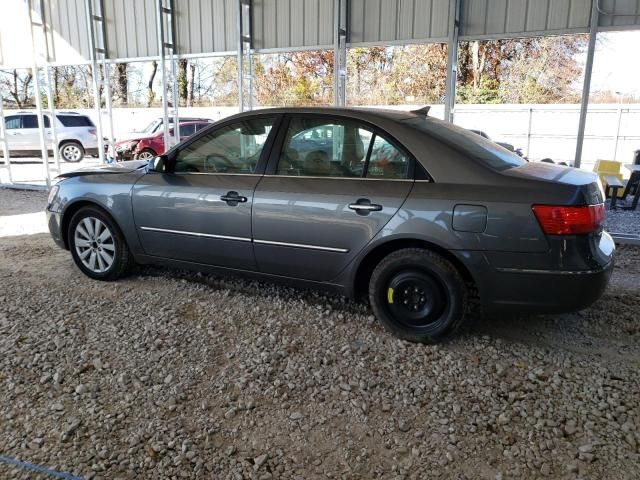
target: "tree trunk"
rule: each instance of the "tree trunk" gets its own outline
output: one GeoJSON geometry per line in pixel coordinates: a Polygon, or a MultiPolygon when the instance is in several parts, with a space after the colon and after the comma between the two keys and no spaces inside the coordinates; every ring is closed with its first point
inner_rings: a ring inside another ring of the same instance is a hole
{"type": "Polygon", "coordinates": [[[153,83],[155,76],[157,72],[157,61],[154,60],[152,63],[152,70],[148,84],[147,89],[148,89],[147,96],[147,107],[151,107],[153,103],[155,95],[153,88],[153,83]]]}
{"type": "Polygon", "coordinates": [[[189,67],[190,72],[188,84],[187,101],[187,106],[193,106],[194,96],[194,89],[195,71],[196,67],[195,64],[190,64],[189,67]]]}
{"type": "Polygon", "coordinates": [[[178,102],[182,105],[186,105],[188,98],[188,86],[187,73],[188,59],[179,59],[177,62],[177,73],[178,95],[178,102]]]}
{"type": "Polygon", "coordinates": [[[121,105],[126,105],[128,102],[128,87],[127,64],[125,63],[117,63],[116,66],[116,95],[121,105]]]}

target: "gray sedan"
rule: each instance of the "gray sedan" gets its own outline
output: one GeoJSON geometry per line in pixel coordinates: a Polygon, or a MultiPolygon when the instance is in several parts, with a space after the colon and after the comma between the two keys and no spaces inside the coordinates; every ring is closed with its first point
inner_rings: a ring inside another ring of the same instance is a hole
{"type": "Polygon", "coordinates": [[[287,108],[244,113],[219,121],[149,162],[130,162],[67,173],[52,189],[47,208],[49,228],[57,245],[69,250],[79,269],[93,279],[114,280],[126,274],[134,264],[156,264],[222,273],[236,273],[303,286],[326,289],[349,296],[367,296],[378,319],[394,334],[410,341],[439,342],[451,337],[466,322],[469,303],[479,301],[485,311],[563,312],[583,309],[598,299],[608,283],[613,264],[614,242],[603,229],[603,192],[594,173],[542,163],[528,163],[515,154],[471,132],[427,116],[427,109],[412,112],[354,109],[287,108]]]}

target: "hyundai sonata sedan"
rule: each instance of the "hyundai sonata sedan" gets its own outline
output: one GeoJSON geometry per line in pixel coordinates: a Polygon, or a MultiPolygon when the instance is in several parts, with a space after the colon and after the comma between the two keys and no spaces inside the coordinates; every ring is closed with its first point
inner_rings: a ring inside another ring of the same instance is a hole
{"type": "Polygon", "coordinates": [[[558,312],[581,310],[598,299],[606,287],[613,267],[614,242],[602,227],[604,214],[602,189],[594,173],[542,163],[528,163],[515,154],[471,132],[428,116],[427,108],[412,112],[354,109],[285,108],[238,114],[207,127],[165,153],[147,162],[135,161],[66,173],[52,189],[47,208],[49,229],[57,245],[69,250],[78,268],[92,279],[114,280],[125,275],[134,264],[155,264],[221,273],[232,272],[304,286],[326,289],[352,297],[367,295],[376,317],[394,334],[409,341],[438,342],[449,338],[466,323],[470,301],[479,302],[485,311],[558,312]]]}

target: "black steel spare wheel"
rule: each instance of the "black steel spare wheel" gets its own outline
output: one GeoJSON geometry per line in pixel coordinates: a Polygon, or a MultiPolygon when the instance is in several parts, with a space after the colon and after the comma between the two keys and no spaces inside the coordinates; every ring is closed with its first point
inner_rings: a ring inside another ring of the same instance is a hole
{"type": "Polygon", "coordinates": [[[446,340],[459,330],[465,319],[467,296],[465,282],[456,268],[445,258],[429,250],[416,248],[407,248],[392,253],[383,259],[375,269],[370,280],[369,296],[374,312],[379,320],[396,336],[413,342],[434,343],[446,340]]]}
{"type": "Polygon", "coordinates": [[[448,303],[446,293],[436,280],[425,273],[418,271],[402,271],[392,277],[387,288],[387,307],[392,315],[400,321],[410,327],[426,327],[431,325],[439,319],[448,303]]]}

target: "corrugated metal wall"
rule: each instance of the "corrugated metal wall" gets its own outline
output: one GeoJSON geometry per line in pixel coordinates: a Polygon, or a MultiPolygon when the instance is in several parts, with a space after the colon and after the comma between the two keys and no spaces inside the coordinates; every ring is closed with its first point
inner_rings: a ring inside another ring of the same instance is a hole
{"type": "Polygon", "coordinates": [[[379,44],[421,42],[434,42],[445,41],[448,35],[449,15],[449,0],[351,0],[350,18],[351,22],[351,32],[350,37],[352,45],[365,44],[379,44]]]}
{"type": "Polygon", "coordinates": [[[174,7],[176,11],[176,40],[178,53],[191,54],[218,52],[227,52],[236,50],[238,41],[237,34],[237,26],[238,4],[237,0],[174,0],[174,7]]]}
{"type": "Polygon", "coordinates": [[[297,48],[332,48],[334,40],[333,32],[334,14],[334,0],[253,0],[253,18],[254,26],[253,31],[254,47],[259,50],[297,48]]]}
{"type": "MultiPolygon", "coordinates": [[[[460,39],[469,39],[519,37],[544,34],[557,34],[581,32],[588,32],[592,0],[462,0],[460,39]]],[[[599,0],[602,11],[615,15],[600,15],[600,24],[602,30],[614,30],[640,26],[640,0],[599,0]]]]}
{"type": "MultiPolygon", "coordinates": [[[[461,39],[499,38],[588,31],[592,0],[461,0],[461,39]]],[[[422,42],[445,42],[448,34],[450,0],[350,0],[351,45],[383,45],[422,42]]],[[[253,0],[253,28],[254,46],[258,51],[333,48],[334,0],[253,0]]],[[[178,54],[198,54],[233,52],[237,47],[237,0],[175,0],[177,48],[178,54]]],[[[158,55],[156,31],[156,0],[104,0],[108,53],[111,59],[146,57],[158,55]]],[[[49,62],[73,64],[86,62],[89,58],[85,0],[44,0],[47,20],[50,51],[49,62]]],[[[30,67],[31,61],[17,45],[30,45],[29,27],[24,0],[0,0],[2,9],[0,17],[0,65],[30,67]]],[[[601,15],[600,24],[602,30],[619,30],[640,27],[640,0],[601,0],[601,9],[618,16],[601,15]]]]}
{"type": "Polygon", "coordinates": [[[621,27],[633,27],[637,28],[640,24],[640,0],[600,0],[600,8],[605,12],[617,14],[613,16],[600,15],[600,25],[607,29],[617,29],[621,27]]]}
{"type": "Polygon", "coordinates": [[[153,0],[104,0],[104,14],[106,21],[106,33],[109,58],[128,58],[158,55],[155,6],[157,2],[153,0]]]}

